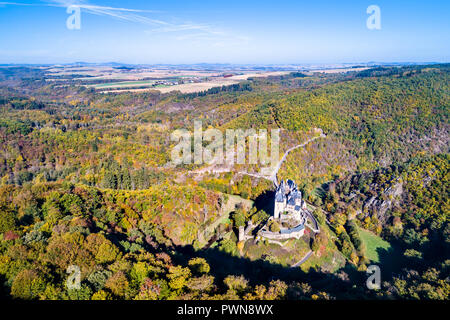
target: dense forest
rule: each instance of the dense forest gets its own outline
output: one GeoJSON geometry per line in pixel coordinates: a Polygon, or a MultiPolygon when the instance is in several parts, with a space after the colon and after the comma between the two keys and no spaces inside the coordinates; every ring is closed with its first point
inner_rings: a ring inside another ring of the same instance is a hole
{"type": "Polygon", "coordinates": [[[47,81],[44,68],[22,67],[0,67],[0,291],[2,299],[78,299],[82,300],[147,299],[431,299],[449,300],[450,292],[449,155],[450,65],[443,65],[385,67],[335,74],[294,72],[288,75],[249,79],[239,84],[191,94],[176,92],[163,94],[157,91],[109,93],[100,93],[77,82],[47,81]],[[321,128],[326,136],[290,153],[279,172],[279,178],[295,180],[323,230],[315,237],[308,235],[283,251],[268,243],[246,244],[238,241],[238,228],[250,222],[258,226],[268,219],[274,186],[268,181],[242,172],[257,173],[260,168],[254,165],[238,165],[228,171],[210,172],[201,165],[170,166],[171,151],[175,145],[169,134],[179,128],[193,129],[193,120],[201,120],[204,128],[281,129],[281,153],[311,137],[313,131],[321,128]],[[381,266],[383,283],[380,290],[369,290],[365,285],[367,267],[373,263],[381,266]],[[68,267],[76,265],[81,270],[81,288],[69,289],[66,285],[68,267]],[[291,268],[287,262],[310,250],[314,256],[300,268],[291,268]]]}

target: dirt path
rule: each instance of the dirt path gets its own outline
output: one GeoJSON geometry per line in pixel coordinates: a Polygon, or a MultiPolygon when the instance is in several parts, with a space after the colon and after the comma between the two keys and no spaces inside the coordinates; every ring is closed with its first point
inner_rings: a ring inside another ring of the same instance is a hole
{"type": "Polygon", "coordinates": [[[313,252],[310,250],[302,259],[290,267],[293,268],[297,267],[299,266],[305,262],[309,259],[313,252]]]}
{"type": "Polygon", "coordinates": [[[281,167],[281,166],[286,159],[289,153],[299,148],[305,147],[305,146],[319,138],[326,138],[326,136],[323,132],[322,129],[318,129],[320,130],[320,135],[312,138],[303,143],[303,144],[295,146],[291,148],[286,151],[283,157],[279,162],[272,173],[269,179],[274,182],[274,183],[277,187],[278,183],[277,176],[278,172],[281,167]]]}
{"type": "MultiPolygon", "coordinates": [[[[278,181],[277,176],[279,170],[289,154],[291,152],[296,149],[304,147],[310,143],[320,138],[326,138],[326,136],[323,132],[323,130],[319,128],[318,131],[320,135],[309,139],[303,143],[299,145],[293,147],[287,150],[284,154],[282,158],[277,164],[270,175],[262,175],[260,174],[243,172],[243,171],[237,172],[240,174],[247,175],[253,177],[265,179],[272,181],[275,187],[279,186],[278,185],[278,181]]],[[[195,174],[201,175],[205,173],[219,173],[232,172],[231,166],[228,166],[220,168],[214,168],[214,164],[207,167],[199,169],[193,172],[195,174]]]]}
{"type": "Polygon", "coordinates": [[[244,172],[238,172],[241,174],[249,175],[249,176],[266,179],[272,181],[273,183],[276,187],[278,186],[278,182],[277,175],[279,170],[289,154],[291,152],[296,149],[304,147],[317,139],[322,138],[326,138],[326,135],[324,134],[322,129],[318,129],[320,133],[320,135],[309,139],[302,144],[293,147],[287,150],[283,156],[283,158],[279,161],[277,165],[272,172],[270,176],[260,175],[256,174],[252,174],[244,172]]]}

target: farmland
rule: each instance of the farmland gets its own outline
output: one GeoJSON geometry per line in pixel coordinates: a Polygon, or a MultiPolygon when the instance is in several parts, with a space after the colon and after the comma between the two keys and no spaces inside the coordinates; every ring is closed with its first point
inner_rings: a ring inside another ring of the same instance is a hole
{"type": "Polygon", "coordinates": [[[67,85],[71,81],[80,86],[93,89],[99,92],[107,93],[128,92],[140,92],[152,90],[156,90],[162,93],[169,93],[173,91],[178,91],[182,93],[191,93],[202,92],[214,88],[237,84],[251,78],[287,75],[290,71],[259,71],[248,69],[242,70],[233,68],[221,70],[212,70],[201,68],[186,68],[186,69],[162,67],[126,67],[90,66],[54,66],[45,70],[48,82],[60,82],[61,85],[67,85]]]}

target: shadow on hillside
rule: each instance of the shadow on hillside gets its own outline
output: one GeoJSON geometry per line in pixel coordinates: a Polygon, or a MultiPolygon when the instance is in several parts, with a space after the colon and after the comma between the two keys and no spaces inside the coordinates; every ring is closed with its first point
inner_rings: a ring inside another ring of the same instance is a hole
{"type": "Polygon", "coordinates": [[[274,209],[274,205],[275,191],[273,190],[266,190],[266,191],[257,197],[254,201],[254,205],[258,211],[263,210],[270,215],[273,213],[274,209]]]}
{"type": "MultiPolygon", "coordinates": [[[[194,257],[202,257],[206,259],[211,268],[210,272],[216,279],[216,284],[221,285],[224,278],[230,275],[242,275],[254,286],[260,284],[267,285],[273,280],[281,280],[289,283],[294,282],[307,283],[315,290],[323,291],[328,293],[338,299],[370,299],[375,297],[372,293],[367,290],[365,284],[367,276],[364,272],[358,272],[353,265],[347,265],[333,274],[320,272],[313,270],[305,272],[298,268],[291,268],[261,260],[253,261],[247,258],[233,256],[215,248],[206,249],[206,250],[195,251],[192,246],[184,246],[175,248],[177,253],[174,257],[174,261],[178,264],[187,265],[188,260],[194,257]]],[[[288,298],[295,298],[295,294],[288,298]]]]}
{"type": "MultiPolygon", "coordinates": [[[[379,263],[376,263],[380,268],[382,279],[382,281],[388,281],[392,278],[393,274],[397,274],[401,272],[402,268],[407,267],[408,265],[408,261],[413,262],[405,257],[404,256],[402,250],[397,246],[393,246],[388,249],[381,248],[377,248],[377,252],[379,259],[379,263]]],[[[414,267],[412,264],[410,267],[414,267]]]]}
{"type": "Polygon", "coordinates": [[[9,293],[10,290],[6,288],[6,278],[4,275],[0,275],[0,300],[12,300],[12,298],[10,294],[9,293]]]}
{"type": "Polygon", "coordinates": [[[316,195],[322,200],[326,198],[329,187],[328,183],[324,183],[326,184],[322,184],[319,188],[318,186],[315,190],[316,195]]]}
{"type": "Polygon", "coordinates": [[[378,247],[377,252],[380,260],[379,265],[381,269],[382,276],[389,280],[394,275],[398,275],[405,269],[423,272],[425,271],[434,264],[438,264],[450,258],[450,247],[444,239],[439,237],[432,236],[430,241],[415,247],[416,250],[422,253],[422,256],[412,256],[408,257],[404,255],[405,249],[404,244],[394,241],[390,242],[391,248],[388,250],[378,247]]]}

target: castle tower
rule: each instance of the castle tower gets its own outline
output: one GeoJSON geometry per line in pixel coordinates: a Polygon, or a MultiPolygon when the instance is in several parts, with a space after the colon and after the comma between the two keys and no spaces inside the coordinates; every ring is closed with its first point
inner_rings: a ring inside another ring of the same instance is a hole
{"type": "Polygon", "coordinates": [[[245,241],[245,230],[243,226],[240,226],[239,229],[239,242],[244,241],[245,241]]]}
{"type": "Polygon", "coordinates": [[[282,180],[277,190],[275,195],[274,212],[274,219],[279,219],[280,217],[281,211],[282,213],[285,209],[286,205],[285,185],[285,184],[282,180]]]}

